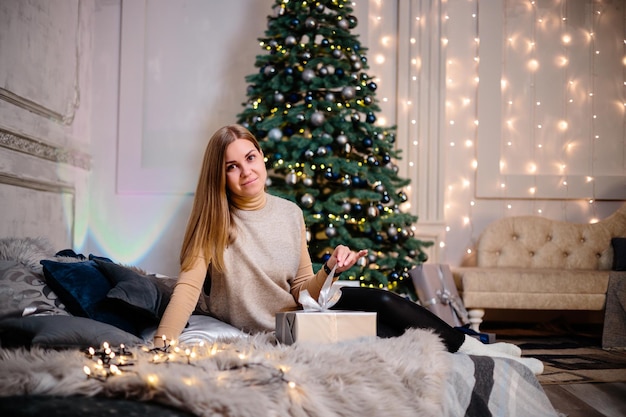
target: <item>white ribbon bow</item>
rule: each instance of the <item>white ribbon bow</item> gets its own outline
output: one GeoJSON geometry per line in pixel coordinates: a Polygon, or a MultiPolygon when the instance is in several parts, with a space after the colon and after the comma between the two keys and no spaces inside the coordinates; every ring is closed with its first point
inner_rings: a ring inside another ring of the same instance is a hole
{"type": "Polygon", "coordinates": [[[333,286],[333,278],[335,273],[336,265],[332,269],[325,281],[320,291],[319,297],[317,301],[312,297],[306,289],[300,292],[298,300],[305,311],[324,311],[329,309],[337,303],[341,295],[340,289],[336,286],[333,286]]]}

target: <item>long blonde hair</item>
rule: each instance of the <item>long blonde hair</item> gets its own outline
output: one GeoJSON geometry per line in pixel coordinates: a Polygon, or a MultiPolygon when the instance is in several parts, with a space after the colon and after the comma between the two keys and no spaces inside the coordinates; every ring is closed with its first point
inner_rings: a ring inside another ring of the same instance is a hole
{"type": "Polygon", "coordinates": [[[217,130],[208,142],[205,152],[191,212],[186,229],[180,254],[181,269],[185,271],[191,269],[197,257],[203,252],[208,264],[212,264],[217,271],[225,271],[224,258],[224,252],[227,246],[234,241],[235,236],[226,184],[225,154],[227,146],[238,139],[244,139],[252,142],[256,149],[261,151],[260,145],[252,133],[240,125],[228,125],[217,130]]]}

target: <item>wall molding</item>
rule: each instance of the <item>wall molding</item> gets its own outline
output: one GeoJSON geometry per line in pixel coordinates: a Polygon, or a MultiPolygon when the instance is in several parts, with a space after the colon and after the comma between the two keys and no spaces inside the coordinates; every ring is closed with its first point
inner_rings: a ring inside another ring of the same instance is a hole
{"type": "Polygon", "coordinates": [[[15,48],[27,49],[0,70],[0,99],[27,111],[66,126],[72,125],[80,102],[80,63],[82,35],[89,29],[82,26],[81,17],[83,9],[82,0],[77,0],[58,5],[33,2],[24,4],[19,8],[7,8],[11,24],[0,31],[0,40],[7,31],[17,31],[17,35],[5,39],[17,39],[17,44],[11,44],[6,41],[0,42],[0,49],[6,48],[9,53],[15,48]],[[64,48],[67,53],[54,55],[51,51],[54,42],[61,42],[74,49],[64,48]],[[41,55],[48,59],[47,64],[42,68],[37,67],[37,56],[41,55]],[[24,27],[26,22],[32,25],[27,37],[24,27]],[[11,75],[11,71],[20,73],[20,77],[16,78],[11,75]],[[48,79],[54,79],[53,83],[48,83],[48,79]]]}
{"type": "Polygon", "coordinates": [[[70,125],[74,117],[74,112],[67,116],[65,116],[59,113],[49,109],[31,100],[26,99],[3,88],[0,88],[0,99],[1,99],[9,103],[38,115],[55,121],[63,124],[70,125]]]}
{"type": "Polygon", "coordinates": [[[14,133],[0,128],[0,147],[23,153],[28,155],[58,163],[62,163],[86,170],[91,170],[91,158],[88,154],[72,149],[53,146],[23,135],[14,133]]]}
{"type": "Polygon", "coordinates": [[[4,172],[0,172],[0,184],[10,185],[34,190],[54,193],[59,194],[68,194],[75,195],[75,189],[73,185],[61,182],[53,182],[33,179],[22,177],[4,172]]]}

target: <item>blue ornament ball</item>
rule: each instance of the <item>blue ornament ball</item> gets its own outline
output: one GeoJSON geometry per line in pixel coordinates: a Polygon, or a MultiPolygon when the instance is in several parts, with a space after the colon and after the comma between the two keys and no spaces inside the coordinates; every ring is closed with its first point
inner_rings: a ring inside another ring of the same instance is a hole
{"type": "Polygon", "coordinates": [[[376,116],[372,113],[368,113],[366,117],[366,121],[371,124],[375,122],[376,120],[376,116]]]}

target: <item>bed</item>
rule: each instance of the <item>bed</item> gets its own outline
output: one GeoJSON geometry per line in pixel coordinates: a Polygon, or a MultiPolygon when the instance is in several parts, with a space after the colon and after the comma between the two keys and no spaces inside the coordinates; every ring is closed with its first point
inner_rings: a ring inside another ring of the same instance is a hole
{"type": "Polygon", "coordinates": [[[483,416],[497,415],[538,417],[557,415],[536,378],[527,368],[512,360],[447,353],[436,335],[424,330],[410,330],[400,337],[385,339],[355,340],[332,344],[298,343],[289,346],[278,343],[273,334],[248,335],[209,316],[194,313],[178,341],[165,349],[154,349],[151,342],[159,319],[168,301],[175,278],[161,276],[99,256],[76,254],[71,249],[53,248],[43,238],[0,238],[0,414],[17,416],[54,415],[253,416],[483,416]]]}

